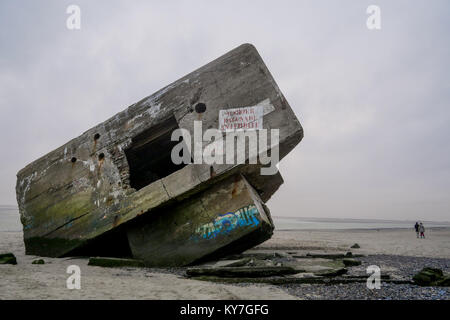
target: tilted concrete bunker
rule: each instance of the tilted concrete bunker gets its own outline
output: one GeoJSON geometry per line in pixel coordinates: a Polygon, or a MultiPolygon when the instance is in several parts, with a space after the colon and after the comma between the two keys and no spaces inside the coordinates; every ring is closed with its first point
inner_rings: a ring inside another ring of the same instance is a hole
{"type": "MultiPolygon", "coordinates": [[[[219,112],[226,110],[258,106],[264,129],[279,129],[279,153],[281,159],[303,139],[302,127],[253,45],[244,44],[140,101],[25,167],[18,174],[16,190],[27,254],[56,257],[72,255],[129,256],[141,259],[149,266],[177,266],[191,264],[201,260],[245,250],[270,238],[274,227],[268,208],[264,204],[283,182],[280,174],[260,175],[261,164],[193,164],[174,164],[171,160],[171,151],[178,141],[171,141],[171,133],[178,128],[186,129],[194,137],[194,121],[202,121],[202,130],[219,127],[219,112]]],[[[202,141],[202,148],[212,142],[202,141]]],[[[249,160],[248,150],[244,159],[249,160]]]]}

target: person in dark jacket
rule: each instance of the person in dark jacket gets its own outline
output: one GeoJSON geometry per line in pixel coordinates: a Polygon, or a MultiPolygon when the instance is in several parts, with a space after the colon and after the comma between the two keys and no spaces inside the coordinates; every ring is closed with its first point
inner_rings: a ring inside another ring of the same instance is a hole
{"type": "Polygon", "coordinates": [[[414,227],[416,232],[417,238],[419,238],[419,224],[420,223],[416,222],[414,227]]]}

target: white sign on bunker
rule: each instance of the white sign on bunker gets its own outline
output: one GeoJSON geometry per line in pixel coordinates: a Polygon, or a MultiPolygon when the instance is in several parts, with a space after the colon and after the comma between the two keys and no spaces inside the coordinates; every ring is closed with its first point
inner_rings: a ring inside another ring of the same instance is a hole
{"type": "Polygon", "coordinates": [[[263,116],[264,110],[263,106],[252,106],[250,107],[237,108],[222,110],[219,111],[219,130],[227,132],[227,131],[250,130],[258,130],[263,129],[263,116]]]}

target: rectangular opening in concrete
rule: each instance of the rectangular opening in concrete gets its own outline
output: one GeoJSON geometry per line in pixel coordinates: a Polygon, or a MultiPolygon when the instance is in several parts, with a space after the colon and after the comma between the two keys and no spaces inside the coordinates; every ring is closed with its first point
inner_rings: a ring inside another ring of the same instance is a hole
{"type": "Polygon", "coordinates": [[[171,158],[171,154],[172,148],[180,141],[171,141],[171,135],[174,130],[179,128],[175,118],[171,117],[165,121],[161,122],[157,125],[143,132],[132,139],[132,144],[125,152],[129,166],[130,174],[130,186],[135,189],[138,190],[150,184],[155,181],[165,177],[187,165],[182,163],[178,165],[174,164],[171,158]]]}

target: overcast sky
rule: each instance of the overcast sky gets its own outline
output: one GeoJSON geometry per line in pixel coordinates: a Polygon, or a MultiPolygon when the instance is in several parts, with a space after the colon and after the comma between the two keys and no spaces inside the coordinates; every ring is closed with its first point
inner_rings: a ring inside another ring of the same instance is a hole
{"type": "Polygon", "coordinates": [[[243,43],[251,43],[255,45],[304,128],[305,138],[280,164],[285,183],[268,203],[273,215],[279,216],[450,220],[450,34],[450,1],[360,1],[169,1],[33,1],[1,0],[0,5],[0,204],[15,204],[16,173],[27,164],[63,144],[139,100],[243,43]],[[76,3],[81,9],[81,30],[66,29],[66,7],[76,3]],[[381,30],[368,30],[366,8],[372,3],[381,7],[381,30]]]}

